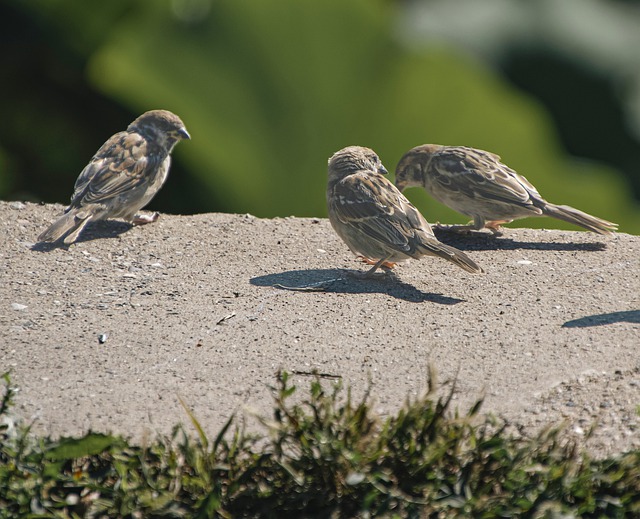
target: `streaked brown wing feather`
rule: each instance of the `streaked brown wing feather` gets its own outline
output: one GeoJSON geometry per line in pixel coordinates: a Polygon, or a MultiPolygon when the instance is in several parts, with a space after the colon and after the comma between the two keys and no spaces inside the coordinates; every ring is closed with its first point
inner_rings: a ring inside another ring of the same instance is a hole
{"type": "Polygon", "coordinates": [[[431,177],[445,189],[458,192],[474,199],[499,201],[510,204],[531,205],[530,198],[532,194],[539,196],[536,190],[528,181],[500,162],[500,157],[494,154],[464,147],[448,147],[434,154],[429,165],[431,177]]]}
{"type": "Polygon", "coordinates": [[[386,178],[378,174],[363,172],[348,176],[336,184],[330,202],[333,213],[340,221],[357,229],[369,237],[383,243],[390,248],[408,254],[415,250],[415,234],[413,230],[411,221],[416,219],[415,215],[408,217],[402,204],[397,201],[398,196],[405,199],[386,178]]]}
{"type": "Polygon", "coordinates": [[[158,168],[160,156],[155,155],[149,156],[147,149],[147,141],[137,133],[121,132],[112,137],[101,147],[81,173],[76,183],[72,199],[71,206],[80,206],[107,201],[119,195],[135,188],[145,182],[145,177],[158,168]]]}

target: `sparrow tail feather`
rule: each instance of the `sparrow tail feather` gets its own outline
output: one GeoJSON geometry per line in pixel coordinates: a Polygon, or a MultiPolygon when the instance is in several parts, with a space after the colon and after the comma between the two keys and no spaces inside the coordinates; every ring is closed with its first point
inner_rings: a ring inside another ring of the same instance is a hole
{"type": "Polygon", "coordinates": [[[596,233],[604,235],[609,235],[618,230],[618,224],[601,219],[569,206],[551,204],[547,204],[543,210],[544,214],[566,222],[574,224],[596,233]]]}
{"type": "Polygon", "coordinates": [[[453,263],[467,271],[473,273],[482,273],[485,271],[463,252],[455,248],[442,243],[438,243],[435,245],[423,246],[423,250],[428,254],[437,256],[447,260],[453,263]]]}
{"type": "Polygon", "coordinates": [[[69,244],[75,242],[80,233],[91,219],[91,215],[85,218],[79,218],[77,214],[71,210],[63,215],[42,233],[38,237],[38,242],[45,242],[54,243],[65,235],[64,243],[69,244]]]}

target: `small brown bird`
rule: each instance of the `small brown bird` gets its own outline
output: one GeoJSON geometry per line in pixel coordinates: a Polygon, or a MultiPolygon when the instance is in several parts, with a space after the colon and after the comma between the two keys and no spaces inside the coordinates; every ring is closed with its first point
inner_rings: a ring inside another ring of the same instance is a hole
{"type": "Polygon", "coordinates": [[[492,153],[472,148],[427,144],[410,149],[401,159],[396,169],[396,185],[402,192],[406,187],[422,186],[438,201],[459,212],[473,218],[473,224],[448,226],[452,230],[479,230],[485,228],[499,235],[500,225],[521,218],[536,216],[548,216],[574,224],[603,235],[610,234],[617,230],[617,224],[595,217],[571,207],[552,204],[546,201],[527,179],[502,163],[500,157],[492,153]]]}
{"type": "Polygon", "coordinates": [[[171,161],[170,154],[177,141],[191,138],[180,118],[171,112],[163,110],[154,110],[142,114],[129,125],[126,131],[117,133],[106,141],[83,170],[76,181],[71,201],[64,214],[37,238],[42,242],[54,242],[63,237],[65,245],[75,242],[88,223],[111,218],[122,218],[135,224],[149,223],[158,219],[158,212],[150,216],[135,214],[151,201],[167,179],[171,161]]]}
{"type": "Polygon", "coordinates": [[[427,255],[441,257],[470,272],[479,273],[483,270],[464,253],[437,240],[428,223],[420,213],[385,176],[387,172],[376,153],[366,147],[352,146],[338,151],[328,160],[328,178],[327,199],[329,219],[335,231],[355,254],[362,256],[365,261],[373,266],[364,276],[369,277],[380,267],[388,271],[395,263],[410,258],[418,259],[427,255]]]}

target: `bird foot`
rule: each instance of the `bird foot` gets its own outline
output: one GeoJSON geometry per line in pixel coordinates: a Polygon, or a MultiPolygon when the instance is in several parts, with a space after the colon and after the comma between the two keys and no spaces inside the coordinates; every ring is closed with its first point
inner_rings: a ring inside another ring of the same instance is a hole
{"type": "MultiPolygon", "coordinates": [[[[397,263],[385,261],[384,262],[377,266],[384,269],[392,269],[396,267],[397,263]]],[[[378,264],[378,260],[373,260],[369,258],[367,258],[363,256],[358,256],[358,260],[359,259],[366,264],[370,265],[374,265],[378,264]]]]}
{"type": "Polygon", "coordinates": [[[432,227],[438,230],[442,231],[449,232],[466,235],[471,234],[472,231],[477,230],[474,225],[449,224],[442,224],[438,222],[432,225],[432,227]]]}
{"type": "Polygon", "coordinates": [[[495,236],[502,236],[501,224],[510,223],[510,221],[508,220],[500,220],[498,221],[491,221],[486,223],[484,227],[490,230],[494,237],[495,236]]]}
{"type": "MultiPolygon", "coordinates": [[[[474,224],[470,223],[465,225],[457,224],[451,224],[449,225],[437,223],[431,227],[440,231],[449,232],[467,236],[472,234],[479,235],[487,235],[474,224]]],[[[488,222],[483,228],[485,228],[491,232],[491,236],[494,237],[502,236],[502,233],[500,229],[500,224],[509,222],[488,222]]]]}
{"type": "Polygon", "coordinates": [[[374,266],[370,269],[364,272],[360,271],[347,271],[348,276],[358,279],[378,279],[395,278],[397,277],[394,271],[392,270],[396,263],[386,262],[382,263],[378,262],[372,263],[374,266]],[[382,272],[378,271],[380,268],[382,272]]]}
{"type": "Polygon", "coordinates": [[[144,214],[140,213],[135,215],[132,221],[133,225],[143,225],[147,224],[152,223],[158,220],[160,215],[159,212],[155,212],[151,214],[144,214]]]}
{"type": "Polygon", "coordinates": [[[395,276],[395,273],[385,268],[382,272],[373,272],[370,270],[362,272],[363,271],[346,271],[347,276],[360,280],[382,279],[386,278],[389,276],[395,276]]]}

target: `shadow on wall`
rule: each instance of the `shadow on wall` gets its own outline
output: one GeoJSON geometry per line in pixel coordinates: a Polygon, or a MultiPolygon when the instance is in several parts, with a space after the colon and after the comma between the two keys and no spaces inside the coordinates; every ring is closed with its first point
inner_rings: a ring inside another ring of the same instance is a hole
{"type": "MultiPolygon", "coordinates": [[[[600,241],[596,241],[589,243],[575,243],[571,242],[567,243],[550,241],[520,241],[504,236],[496,237],[487,232],[481,231],[471,231],[467,234],[460,234],[453,232],[434,228],[434,232],[437,238],[442,242],[464,251],[501,250],[524,250],[573,251],[593,252],[604,251],[607,247],[606,243],[600,241]]],[[[508,234],[509,228],[503,228],[503,234],[508,234]]]]}
{"type": "Polygon", "coordinates": [[[464,301],[460,299],[451,297],[440,294],[424,292],[407,283],[401,281],[393,274],[381,274],[365,281],[357,278],[347,270],[337,269],[305,269],[266,275],[252,278],[250,281],[252,285],[302,292],[320,292],[352,294],[383,293],[405,301],[418,303],[427,302],[445,305],[453,305],[464,301]]]}
{"type": "Polygon", "coordinates": [[[628,311],[623,311],[591,315],[565,322],[561,327],[572,328],[577,328],[599,326],[622,322],[627,322],[636,324],[640,324],[640,310],[630,310],[628,311]]]}

